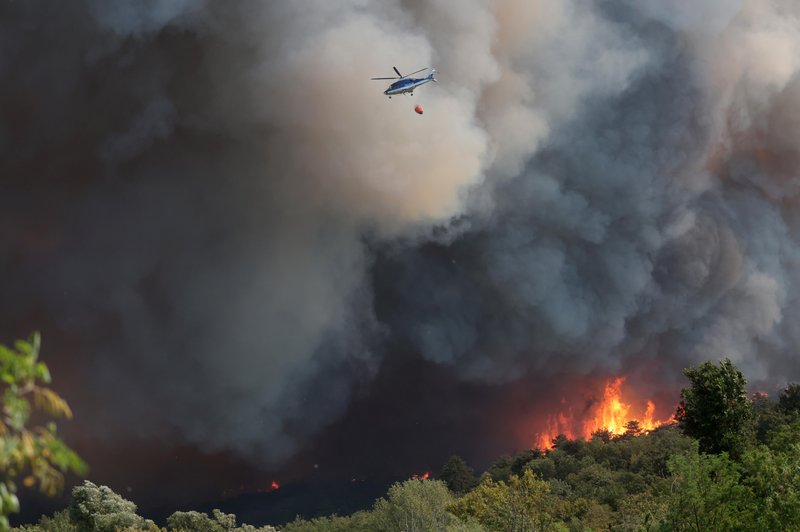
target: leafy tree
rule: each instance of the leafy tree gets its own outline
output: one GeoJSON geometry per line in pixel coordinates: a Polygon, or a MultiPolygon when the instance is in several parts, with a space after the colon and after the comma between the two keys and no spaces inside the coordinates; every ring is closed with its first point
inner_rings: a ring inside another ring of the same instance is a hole
{"type": "Polygon", "coordinates": [[[637,420],[632,420],[627,422],[625,427],[626,429],[622,437],[629,438],[641,436],[644,432],[640,424],[637,420]]]}
{"type": "Polygon", "coordinates": [[[444,464],[439,477],[448,487],[454,493],[459,495],[467,492],[476,486],[478,482],[471,467],[470,468],[461,457],[454,455],[444,464]]]}
{"type": "MultiPolygon", "coordinates": [[[[614,472],[614,484],[619,486],[622,490],[622,495],[638,494],[643,493],[648,491],[652,485],[652,479],[648,479],[647,476],[640,473],[636,473],[628,470],[614,472]]],[[[618,502],[615,498],[613,502],[608,502],[616,507],[618,506],[618,502]]]]}
{"type": "Polygon", "coordinates": [[[487,475],[495,481],[505,480],[509,479],[512,474],[511,470],[513,462],[513,458],[507,455],[503,455],[490,465],[490,466],[483,475],[487,475]]]}
{"type": "Polygon", "coordinates": [[[389,490],[387,499],[379,499],[376,503],[373,510],[374,530],[381,531],[388,531],[420,532],[435,530],[444,530],[448,527],[457,524],[457,519],[444,508],[454,499],[443,481],[436,480],[417,480],[413,479],[392,485],[389,490]]]}
{"type": "Polygon", "coordinates": [[[585,443],[582,439],[571,439],[563,435],[559,435],[553,440],[554,450],[562,451],[573,456],[578,455],[581,451],[585,443]]]}
{"type": "Polygon", "coordinates": [[[528,464],[528,468],[536,474],[540,478],[544,480],[556,479],[557,474],[555,461],[549,456],[538,458],[533,460],[528,464]]]}
{"type": "Polygon", "coordinates": [[[67,509],[54,514],[53,517],[42,516],[36,525],[24,525],[13,530],[17,532],[79,532],[77,526],[71,522],[67,509]]]}
{"type": "Polygon", "coordinates": [[[281,532],[371,532],[376,529],[373,523],[374,519],[371,513],[366,511],[361,511],[349,516],[343,517],[334,515],[329,517],[323,517],[306,520],[299,517],[292,522],[287,524],[281,528],[281,532]]]}
{"type": "Polygon", "coordinates": [[[524,532],[558,530],[557,524],[548,511],[550,505],[549,486],[547,482],[537,479],[532,471],[526,470],[522,476],[512,475],[508,482],[502,481],[496,482],[487,476],[475,489],[448,506],[450,512],[465,520],[474,519],[489,530],[524,532]]]}
{"type": "Polygon", "coordinates": [[[51,422],[43,426],[28,427],[31,416],[36,409],[55,417],[72,418],[72,413],[67,403],[55,392],[43,384],[50,384],[51,378],[47,365],[39,360],[40,336],[34,333],[28,341],[18,340],[12,348],[0,345],[0,386],[2,390],[2,413],[0,417],[0,466],[2,470],[2,480],[0,484],[0,531],[9,529],[8,515],[19,511],[15,479],[22,475],[24,486],[38,486],[41,491],[49,496],[55,495],[63,488],[64,474],[70,471],[83,475],[87,468],[84,462],[57,436],[55,423],[51,422]]]}
{"type": "Polygon", "coordinates": [[[244,525],[237,527],[236,522],[237,520],[235,514],[226,514],[217,509],[213,509],[211,517],[204,513],[193,511],[185,512],[179,511],[174,513],[167,518],[167,528],[172,531],[187,532],[273,532],[276,530],[271,527],[256,528],[250,525],[244,525]]]}
{"type": "Polygon", "coordinates": [[[592,464],[581,468],[578,472],[569,476],[569,481],[573,488],[573,491],[579,496],[609,504],[625,495],[625,491],[616,480],[616,475],[611,471],[599,464],[593,463],[592,464]]]}
{"type": "Polygon", "coordinates": [[[800,444],[800,418],[790,423],[781,426],[771,433],[769,438],[768,447],[773,450],[779,452],[792,452],[796,445],[800,444]]]}
{"type": "Polygon", "coordinates": [[[571,519],[571,529],[583,531],[588,530],[607,530],[615,520],[614,512],[606,505],[596,503],[595,501],[589,500],[588,506],[581,514],[580,519],[571,519]]]}
{"type": "MultiPolygon", "coordinates": [[[[489,475],[494,481],[507,480],[513,475],[521,475],[528,466],[531,461],[544,456],[544,452],[538,449],[525,449],[511,456],[507,455],[503,455],[492,464],[487,470],[485,474],[489,475]]],[[[555,443],[560,442],[567,446],[571,445],[566,437],[561,435],[552,441],[555,443]]]]}
{"type": "Polygon", "coordinates": [[[774,451],[765,446],[760,446],[745,453],[743,460],[743,475],[742,484],[750,489],[754,508],[752,525],[754,530],[800,530],[800,458],[800,440],[796,440],[785,452],[774,451]]]}
{"type": "Polygon", "coordinates": [[[629,443],[630,438],[614,438],[613,440],[605,441],[599,438],[593,438],[585,445],[580,457],[583,461],[590,457],[593,462],[601,463],[612,469],[628,469],[630,462],[631,446],[629,443]]]}
{"type": "Polygon", "coordinates": [[[83,485],[75,486],[72,491],[72,499],[69,509],[70,520],[83,532],[115,532],[119,529],[134,528],[143,528],[148,526],[144,519],[136,514],[136,505],[132,502],[125,499],[106,486],[98,486],[89,481],[84,481],[83,485]]]}
{"type": "Polygon", "coordinates": [[[791,383],[779,393],[778,407],[781,412],[793,418],[800,417],[800,384],[796,383],[791,383]]]}
{"type": "Polygon", "coordinates": [[[604,443],[610,442],[614,437],[613,433],[607,429],[603,428],[592,432],[591,436],[590,441],[598,440],[604,443]]]}
{"type": "Polygon", "coordinates": [[[748,506],[750,499],[749,492],[740,482],[740,476],[736,463],[729,459],[727,453],[715,454],[701,454],[696,443],[690,452],[683,455],[675,455],[669,462],[670,470],[674,476],[669,497],[669,507],[665,518],[671,530],[683,530],[700,532],[712,530],[717,531],[741,530],[744,523],[750,522],[752,511],[748,506]]]}
{"type": "Polygon", "coordinates": [[[683,374],[691,380],[691,387],[681,390],[681,400],[675,416],[681,429],[689,436],[695,438],[699,441],[701,451],[714,453],[728,452],[735,457],[740,456],[748,444],[752,434],[753,410],[745,389],[746,382],[744,376],[728,359],[724,359],[718,366],[707,362],[695,367],[685,369],[683,374]]]}
{"type": "Polygon", "coordinates": [[[229,519],[223,518],[222,521],[210,518],[207,514],[195,511],[183,512],[185,511],[176,511],[167,518],[166,524],[168,529],[186,531],[204,530],[208,532],[225,532],[235,526],[235,516],[231,523],[229,519]]]}
{"type": "Polygon", "coordinates": [[[556,473],[555,476],[560,479],[567,479],[570,474],[577,473],[581,468],[581,463],[579,458],[560,449],[556,449],[548,453],[547,457],[554,463],[556,473]]]}
{"type": "Polygon", "coordinates": [[[752,402],[754,417],[754,435],[757,443],[766,444],[772,432],[785,423],[787,416],[781,412],[778,404],[770,399],[765,393],[753,393],[752,402]]]}
{"type": "Polygon", "coordinates": [[[661,478],[669,475],[668,461],[673,454],[685,453],[690,450],[693,440],[683,434],[673,425],[666,425],[649,432],[646,436],[629,441],[624,444],[630,451],[628,468],[632,471],[647,476],[661,478]]]}
{"type": "Polygon", "coordinates": [[[639,493],[627,497],[620,501],[619,508],[612,523],[611,531],[649,532],[658,530],[665,519],[667,510],[667,504],[661,497],[657,497],[650,493],[639,493]]]}

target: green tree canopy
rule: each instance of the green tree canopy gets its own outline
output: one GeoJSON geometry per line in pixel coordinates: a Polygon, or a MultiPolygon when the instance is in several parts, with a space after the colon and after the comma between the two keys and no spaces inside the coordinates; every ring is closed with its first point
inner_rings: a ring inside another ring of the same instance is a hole
{"type": "Polygon", "coordinates": [[[749,492],[740,482],[740,474],[736,465],[725,453],[708,455],[699,452],[698,446],[694,445],[691,451],[682,455],[676,455],[670,460],[669,467],[674,476],[669,497],[669,507],[666,518],[670,530],[682,530],[699,532],[710,531],[747,530],[746,523],[750,522],[752,514],[749,507],[749,492]]]}
{"type": "Polygon", "coordinates": [[[764,393],[755,392],[752,397],[752,403],[754,415],[754,436],[757,443],[764,444],[768,442],[771,434],[786,422],[788,416],[782,413],[778,403],[772,400],[764,393]]]}
{"type": "Polygon", "coordinates": [[[74,487],[72,491],[72,501],[69,508],[70,519],[81,531],[90,532],[115,532],[120,529],[133,528],[142,528],[146,526],[145,519],[136,514],[136,505],[132,502],[125,499],[106,486],[98,486],[89,481],[85,481],[82,485],[74,487]]]}
{"type": "Polygon", "coordinates": [[[54,496],[63,488],[64,474],[71,471],[80,474],[86,473],[86,464],[57,436],[55,423],[50,422],[43,426],[29,427],[30,417],[37,410],[54,417],[72,418],[72,412],[65,400],[45,385],[51,382],[50,373],[45,363],[39,360],[40,338],[36,332],[28,341],[18,340],[12,348],[0,345],[0,388],[2,392],[2,412],[0,416],[0,466],[2,473],[0,484],[0,530],[7,530],[9,526],[8,515],[19,511],[15,479],[24,475],[23,484],[30,487],[38,485],[39,489],[48,496],[54,496]]]}
{"type": "Polygon", "coordinates": [[[448,487],[454,493],[459,495],[467,492],[476,486],[478,482],[473,470],[461,457],[454,455],[444,464],[439,477],[448,487]]]}
{"type": "Polygon", "coordinates": [[[290,523],[288,523],[280,528],[281,532],[372,532],[376,529],[373,525],[374,520],[371,512],[367,511],[361,511],[349,516],[342,516],[334,515],[326,517],[319,517],[308,520],[298,517],[290,523]]]}
{"type": "Polygon", "coordinates": [[[702,452],[717,453],[727,451],[733,456],[740,456],[752,437],[753,409],[745,388],[746,381],[743,375],[727,358],[718,365],[708,362],[684,370],[684,374],[691,382],[691,387],[681,390],[681,400],[675,415],[679,425],[685,434],[698,440],[702,452]]]}
{"type": "Polygon", "coordinates": [[[424,532],[434,530],[444,530],[457,522],[456,518],[445,510],[445,506],[454,499],[444,482],[437,480],[419,480],[413,479],[390,486],[387,499],[379,499],[376,503],[373,510],[373,522],[374,530],[387,532],[400,530],[407,532],[424,532]]]}
{"type": "MultiPolygon", "coordinates": [[[[237,521],[235,514],[227,514],[217,509],[213,509],[210,518],[207,514],[195,511],[190,511],[186,512],[182,511],[175,512],[167,518],[167,530],[174,532],[275,532],[274,528],[269,526],[258,528],[245,524],[237,527],[236,521],[237,521]]],[[[327,530],[335,530],[330,528],[327,530]]]]}
{"type": "Polygon", "coordinates": [[[779,393],[778,407],[781,412],[792,417],[800,417],[800,384],[796,383],[791,383],[779,393]]]}
{"type": "Polygon", "coordinates": [[[751,490],[753,513],[753,529],[758,530],[800,530],[800,457],[800,435],[795,431],[794,442],[782,451],[772,450],[765,446],[760,446],[745,453],[742,461],[743,477],[742,484],[751,490]]]}
{"type": "Polygon", "coordinates": [[[496,482],[487,475],[475,489],[448,506],[448,510],[465,521],[475,520],[488,530],[525,532],[559,530],[558,524],[549,513],[551,499],[549,498],[550,487],[548,483],[537,478],[531,470],[526,469],[521,476],[512,475],[507,482],[503,481],[496,482]]]}
{"type": "Polygon", "coordinates": [[[630,438],[635,437],[641,436],[644,432],[639,421],[635,420],[632,420],[627,422],[625,427],[626,429],[622,437],[630,438]]]}

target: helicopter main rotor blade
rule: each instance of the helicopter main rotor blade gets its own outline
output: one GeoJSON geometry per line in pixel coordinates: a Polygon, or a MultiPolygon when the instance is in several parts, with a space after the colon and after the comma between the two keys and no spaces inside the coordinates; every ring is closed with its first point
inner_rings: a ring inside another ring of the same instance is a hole
{"type": "Polygon", "coordinates": [[[394,71],[395,71],[400,78],[404,77],[399,71],[397,68],[393,66],[394,71]]]}
{"type": "Polygon", "coordinates": [[[399,79],[401,78],[393,77],[379,77],[375,78],[369,78],[372,80],[388,80],[395,79],[399,79]]]}
{"type": "Polygon", "coordinates": [[[411,73],[403,77],[407,77],[418,73],[424,71],[428,69],[427,67],[411,73]]]}

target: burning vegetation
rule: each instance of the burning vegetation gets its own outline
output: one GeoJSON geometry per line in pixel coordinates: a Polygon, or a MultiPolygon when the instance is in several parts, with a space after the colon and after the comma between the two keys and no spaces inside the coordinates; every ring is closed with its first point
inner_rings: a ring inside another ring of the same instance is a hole
{"type": "Polygon", "coordinates": [[[667,420],[656,420],[655,415],[656,407],[653,401],[648,399],[643,403],[634,401],[626,402],[621,389],[627,377],[622,376],[606,381],[601,398],[590,401],[577,416],[575,410],[566,399],[562,399],[563,411],[548,416],[544,429],[537,437],[537,447],[541,449],[551,449],[555,438],[561,434],[573,440],[579,436],[589,440],[596,432],[606,431],[611,435],[619,436],[628,433],[637,435],[648,432],[669,421],[667,420]]]}
{"type": "MultiPolygon", "coordinates": [[[[762,392],[749,397],[744,376],[728,359],[716,364],[708,362],[683,371],[692,384],[681,392],[674,423],[657,426],[654,401],[630,401],[623,392],[624,378],[611,379],[602,388],[602,399],[592,402],[584,418],[563,425],[574,429],[578,439],[559,435],[551,449],[527,449],[498,458],[478,477],[460,456],[452,456],[438,473],[423,472],[389,487],[386,495],[348,516],[270,519],[283,532],[434,530],[506,531],[629,530],[800,530],[800,445],[800,383],[787,386],[775,402],[762,392]],[[601,437],[583,438],[590,429],[601,437]],[[624,437],[602,437],[622,433],[624,437]]],[[[70,507],[23,529],[27,532],[97,532],[139,529],[154,532],[203,532],[225,530],[233,532],[276,532],[274,526],[237,525],[237,516],[214,508],[210,515],[196,511],[178,511],[167,517],[164,528],[136,513],[136,505],[106,487],[87,482],[73,489],[70,507]]],[[[571,414],[568,408],[559,415],[566,420],[571,414]]],[[[264,523],[267,517],[251,515],[264,523]]],[[[272,481],[273,491],[281,486],[272,481]]],[[[308,500],[302,502],[308,513],[308,500]]]]}

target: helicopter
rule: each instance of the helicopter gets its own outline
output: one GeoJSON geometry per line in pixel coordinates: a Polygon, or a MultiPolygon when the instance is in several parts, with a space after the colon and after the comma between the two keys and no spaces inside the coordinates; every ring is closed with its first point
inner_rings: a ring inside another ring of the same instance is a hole
{"type": "Polygon", "coordinates": [[[390,98],[394,95],[408,93],[413,96],[413,90],[422,85],[432,81],[437,82],[435,78],[436,70],[432,68],[429,75],[423,78],[410,78],[410,76],[428,69],[427,67],[411,73],[407,75],[402,75],[396,67],[392,67],[398,76],[396,77],[385,77],[371,78],[371,80],[397,80],[390,85],[383,93],[390,98]]]}

